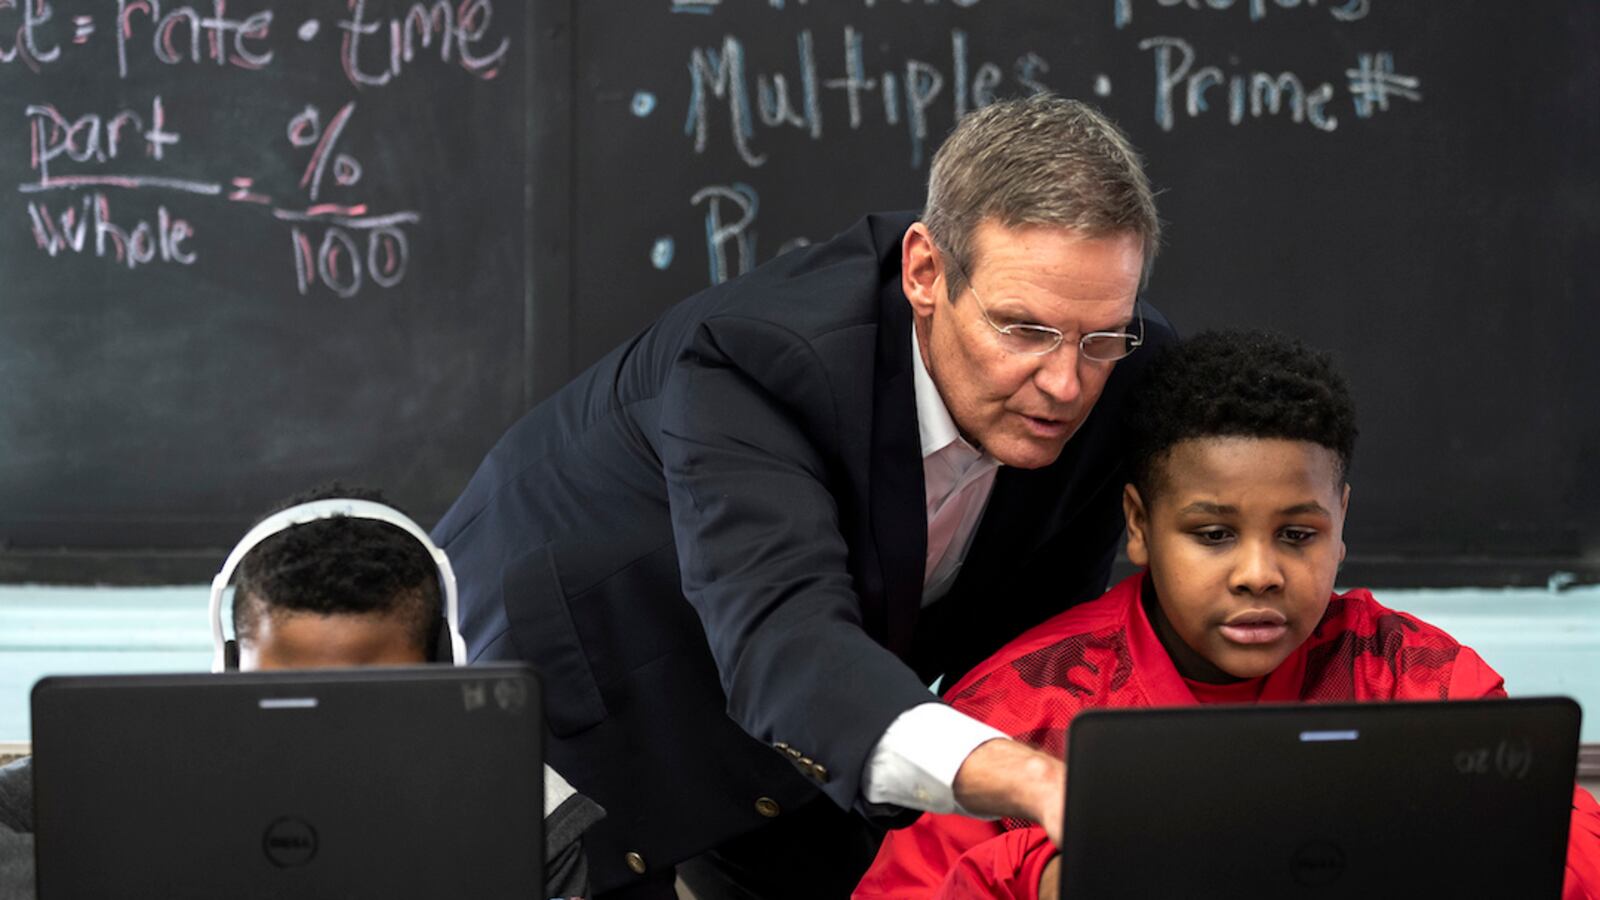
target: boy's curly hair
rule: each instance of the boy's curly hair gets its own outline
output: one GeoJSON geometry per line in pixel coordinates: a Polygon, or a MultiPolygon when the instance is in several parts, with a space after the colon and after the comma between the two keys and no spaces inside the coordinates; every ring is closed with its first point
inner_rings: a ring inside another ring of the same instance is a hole
{"type": "Polygon", "coordinates": [[[1358,432],[1354,407],[1346,381],[1336,369],[1329,354],[1310,349],[1298,341],[1267,331],[1207,331],[1176,345],[1151,362],[1124,415],[1129,441],[1128,462],[1130,479],[1147,502],[1159,484],[1166,455],[1176,444],[1189,439],[1216,437],[1278,438],[1314,443],[1332,450],[1339,460],[1339,481],[1346,479],[1358,432]]]}
{"type": "MultiPolygon", "coordinates": [[[[438,569],[426,549],[411,535],[393,525],[369,519],[335,517],[296,525],[263,541],[241,560],[234,578],[233,630],[241,641],[253,639],[262,616],[280,611],[326,615],[382,615],[402,618],[408,623],[423,654],[429,656],[437,638],[443,615],[438,569]]],[[[378,491],[333,483],[290,497],[273,512],[316,500],[342,498],[365,500],[391,505],[378,491]]]]}

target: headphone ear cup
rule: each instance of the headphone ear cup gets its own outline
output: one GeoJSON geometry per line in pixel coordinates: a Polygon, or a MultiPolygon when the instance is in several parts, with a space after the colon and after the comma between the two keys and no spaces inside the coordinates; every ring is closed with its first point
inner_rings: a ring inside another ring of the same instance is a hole
{"type": "Polygon", "coordinates": [[[230,639],[224,642],[224,671],[236,671],[240,669],[239,652],[239,647],[236,640],[230,639]]]}

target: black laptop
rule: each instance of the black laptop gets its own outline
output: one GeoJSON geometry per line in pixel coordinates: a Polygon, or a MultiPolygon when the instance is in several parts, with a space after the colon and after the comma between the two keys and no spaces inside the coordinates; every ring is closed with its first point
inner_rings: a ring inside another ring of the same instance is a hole
{"type": "Polygon", "coordinates": [[[1558,898],[1561,890],[1581,719],[1579,705],[1566,697],[1436,703],[1246,706],[1090,711],[1075,718],[1070,731],[1061,892],[1064,898],[1272,898],[1558,898]]]}
{"type": "Polygon", "coordinates": [[[230,900],[508,898],[543,898],[541,708],[538,684],[526,667],[499,666],[387,668],[210,675],[56,677],[40,680],[32,694],[37,879],[39,900],[112,900],[116,898],[226,898],[230,900]]]}

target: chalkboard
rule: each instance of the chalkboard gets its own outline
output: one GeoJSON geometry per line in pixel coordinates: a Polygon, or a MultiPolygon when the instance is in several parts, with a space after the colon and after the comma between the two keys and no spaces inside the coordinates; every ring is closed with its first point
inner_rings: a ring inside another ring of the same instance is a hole
{"type": "Polygon", "coordinates": [[[209,574],[228,545],[277,498],[332,477],[379,485],[425,520],[441,515],[495,438],[527,405],[529,18],[524,4],[502,0],[297,2],[266,0],[27,0],[0,5],[0,322],[0,579],[188,580],[209,574]]]}
{"type": "Polygon", "coordinates": [[[1222,324],[1273,327],[1334,351],[1353,381],[1364,431],[1354,469],[1347,580],[1383,583],[1561,582],[1600,578],[1600,254],[1600,54],[1600,5],[1587,0],[962,0],[578,0],[535,5],[539,34],[559,34],[534,107],[552,133],[551,166],[536,171],[536,194],[561,200],[541,207],[534,279],[540,297],[571,297],[536,341],[538,392],[548,391],[687,293],[842,228],[864,211],[921,206],[928,156],[961,113],[992,98],[1045,89],[1095,102],[1126,127],[1146,156],[1168,234],[1147,295],[1185,332],[1222,324]]]}
{"type": "Polygon", "coordinates": [[[1523,4],[1477,0],[577,0],[305,3],[30,0],[0,10],[0,188],[0,304],[0,578],[147,578],[204,568],[262,506],[285,491],[334,474],[383,484],[426,521],[440,513],[508,422],[683,296],[842,228],[866,211],[920,206],[929,155],[964,110],[1042,88],[1096,102],[1120,122],[1146,155],[1168,235],[1147,294],[1186,333],[1217,324],[1274,327],[1335,351],[1355,386],[1364,432],[1356,460],[1346,579],[1353,583],[1557,583],[1600,580],[1600,356],[1589,349],[1600,335],[1600,107],[1600,5],[1584,0],[1523,4]],[[114,160],[32,150],[30,107],[49,107],[69,124],[98,115],[104,153],[117,115],[131,112],[114,160]],[[149,222],[148,262],[129,263],[94,242],[101,195],[118,229],[149,222]],[[40,189],[44,155],[51,176],[147,179],[40,189]],[[69,209],[91,229],[80,251],[57,233],[69,209]],[[151,179],[203,182],[218,190],[200,194],[151,179]],[[30,203],[50,208],[42,238],[30,203]],[[361,287],[341,297],[360,261],[361,287]]]}

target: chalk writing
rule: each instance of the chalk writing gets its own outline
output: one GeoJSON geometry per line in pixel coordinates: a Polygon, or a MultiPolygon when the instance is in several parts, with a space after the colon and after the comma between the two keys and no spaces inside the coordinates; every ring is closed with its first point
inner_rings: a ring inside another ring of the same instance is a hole
{"type": "Polygon", "coordinates": [[[1214,99],[1207,94],[1215,89],[1226,105],[1227,120],[1236,126],[1247,118],[1286,115],[1295,123],[1307,123],[1320,130],[1333,131],[1339,122],[1324,109],[1333,96],[1333,87],[1324,81],[1308,90],[1299,77],[1291,72],[1270,73],[1261,71],[1227,72],[1214,64],[1194,68],[1197,53],[1187,41],[1171,37],[1155,37],[1140,41],[1139,48],[1152,51],[1156,72],[1156,95],[1155,120],[1163,130],[1171,131],[1175,122],[1174,97],[1182,96],[1182,108],[1189,118],[1196,118],[1208,112],[1214,99]]]}
{"type": "MultiPolygon", "coordinates": [[[[1230,124],[1238,125],[1247,120],[1280,117],[1327,132],[1337,129],[1340,120],[1328,108],[1336,93],[1333,83],[1309,81],[1290,71],[1226,70],[1216,65],[1195,66],[1199,55],[1187,40],[1162,35],[1139,41],[1139,49],[1151,52],[1156,75],[1155,121],[1163,130],[1172,131],[1180,111],[1188,118],[1198,118],[1213,111],[1215,104],[1230,124]]],[[[1392,53],[1359,54],[1357,67],[1345,71],[1356,117],[1371,118],[1375,111],[1388,111],[1391,96],[1415,102],[1422,100],[1419,78],[1395,74],[1392,53]]]]}
{"type": "Polygon", "coordinates": [[[701,15],[708,15],[713,12],[715,7],[720,5],[720,0],[671,0],[671,6],[670,11],[674,13],[683,13],[701,15]]]}
{"type": "Polygon", "coordinates": [[[61,47],[52,42],[46,46],[40,42],[39,32],[54,16],[53,8],[47,0],[8,0],[0,5],[0,65],[20,61],[35,71],[40,71],[42,64],[53,62],[60,57],[61,47]],[[20,15],[22,24],[11,27],[15,15],[20,15]],[[3,36],[14,37],[8,46],[3,36]]]}
{"type": "Polygon", "coordinates": [[[177,143],[180,136],[164,129],[165,116],[161,98],[157,96],[151,101],[150,126],[146,128],[144,119],[130,110],[121,110],[107,119],[98,114],[89,113],[70,120],[51,104],[28,105],[25,110],[29,125],[31,167],[38,172],[40,185],[50,185],[49,164],[62,155],[73,161],[103,163],[116,159],[125,148],[126,132],[131,132],[135,140],[143,140],[146,153],[160,160],[165,146],[177,143]]]}
{"type": "MultiPolygon", "coordinates": [[[[351,141],[364,145],[358,101],[290,106],[267,139],[293,165],[289,183],[269,183],[249,168],[196,177],[197,171],[229,161],[185,154],[185,128],[205,131],[216,118],[152,92],[123,91],[111,109],[85,110],[40,98],[19,106],[22,121],[11,132],[25,136],[29,177],[16,186],[29,200],[23,209],[35,249],[49,259],[100,259],[129,270],[151,265],[193,266],[206,255],[208,233],[203,235],[180,205],[213,199],[239,211],[256,210],[289,235],[288,269],[300,296],[322,289],[340,297],[399,286],[412,265],[413,233],[424,221],[419,210],[375,210],[353,191],[367,189],[366,167],[351,141]],[[154,192],[183,198],[157,204],[126,204],[121,197],[142,198],[154,192]]],[[[431,0],[391,3],[349,0],[327,20],[311,17],[284,22],[271,0],[115,0],[109,5],[62,13],[62,0],[0,0],[0,65],[17,63],[26,74],[80,59],[83,65],[115,65],[116,80],[139,84],[162,70],[198,69],[257,73],[279,65],[285,51],[320,53],[353,89],[385,88],[423,64],[464,73],[475,83],[494,79],[512,51],[512,38],[493,22],[494,0],[431,0]],[[98,42],[105,48],[99,56],[77,56],[98,42]],[[288,44],[274,41],[280,29],[288,44]]],[[[641,116],[654,106],[654,96],[640,92],[641,116]]]]}
{"type": "Polygon", "coordinates": [[[659,270],[666,270],[672,264],[675,254],[675,241],[669,236],[660,236],[653,242],[650,254],[651,264],[659,270]]]}
{"type": "Polygon", "coordinates": [[[318,282],[341,297],[352,297],[361,290],[366,277],[382,288],[392,288],[403,280],[409,260],[409,241],[398,225],[402,221],[415,222],[415,217],[408,214],[405,218],[360,219],[340,217],[342,227],[330,225],[324,228],[320,242],[314,240],[315,232],[298,226],[291,228],[297,288],[303,296],[318,282]]]}
{"type": "MultiPolygon", "coordinates": [[[[1312,9],[1318,6],[1318,0],[1234,0],[1155,0],[1150,5],[1166,8],[1178,7],[1196,11],[1225,11],[1237,8],[1248,10],[1248,20],[1255,23],[1267,17],[1269,10],[1312,9]]],[[[1371,0],[1335,0],[1325,5],[1327,12],[1338,22],[1352,22],[1365,18],[1371,10],[1371,0]]],[[[1135,0],[1113,0],[1114,22],[1117,28],[1123,28],[1132,22],[1135,0]]]]}
{"type": "Polygon", "coordinates": [[[759,205],[759,199],[754,189],[743,183],[708,186],[694,193],[690,201],[692,205],[706,204],[705,233],[708,252],[710,284],[719,284],[731,277],[728,262],[728,248],[731,243],[737,251],[738,268],[732,274],[741,274],[752,268],[755,250],[755,233],[748,228],[754,222],[759,205]],[[731,203],[737,211],[737,218],[730,223],[723,214],[723,202],[731,203]]]}
{"type": "MultiPolygon", "coordinates": [[[[696,192],[691,199],[691,206],[705,204],[704,227],[710,269],[710,284],[717,284],[747,272],[756,264],[757,234],[753,227],[760,207],[757,191],[745,182],[728,185],[710,185],[696,192]],[[736,219],[731,220],[722,207],[725,202],[731,204],[736,219]],[[736,250],[735,266],[729,266],[729,246],[736,250]]],[[[673,248],[669,238],[658,239],[652,251],[652,261],[657,269],[665,270],[671,264],[673,248]]],[[[800,235],[781,243],[774,257],[810,245],[811,239],[800,235]]]]}
{"type": "Polygon", "coordinates": [[[1386,111],[1390,108],[1389,97],[1397,97],[1415,102],[1421,100],[1420,78],[1396,75],[1392,54],[1388,53],[1359,54],[1357,68],[1345,70],[1355,107],[1356,116],[1369,119],[1375,111],[1386,111]]]}
{"type": "Polygon", "coordinates": [[[337,26],[345,32],[342,43],[342,60],[347,78],[356,86],[383,86],[402,73],[406,66],[418,58],[420,49],[429,49],[437,40],[439,59],[447,64],[453,61],[477,78],[493,79],[510,46],[509,36],[494,42],[490,30],[493,7],[490,0],[466,0],[457,6],[441,0],[431,3],[415,3],[401,18],[390,18],[387,23],[366,18],[367,0],[350,0],[350,18],[338,21],[337,26]],[[370,69],[367,51],[374,41],[378,44],[379,69],[370,69]],[[488,40],[493,48],[479,46],[488,40]]]}
{"type": "MultiPolygon", "coordinates": [[[[722,0],[669,0],[669,12],[706,15],[715,12],[722,4],[722,0]]],[[[923,7],[935,5],[939,0],[882,0],[884,6],[894,5],[923,7]]],[[[981,0],[947,0],[950,4],[956,7],[965,8],[977,5],[981,0]]],[[[782,10],[787,7],[789,0],[764,0],[769,7],[775,10],[782,10]]],[[[879,0],[858,0],[863,7],[871,8],[879,5],[879,0]]],[[[797,5],[803,7],[809,5],[809,0],[795,0],[797,5]]]]}
{"type": "Polygon", "coordinates": [[[951,29],[949,65],[908,57],[870,77],[863,58],[863,35],[850,25],[841,30],[845,63],[839,75],[819,71],[813,31],[805,28],[796,35],[793,70],[750,71],[743,40],[728,34],[717,47],[694,47],[689,56],[689,102],[684,134],[692,138],[695,153],[705,153],[711,139],[713,110],[725,108],[730,139],[738,156],[748,167],[759,168],[767,158],[754,147],[758,128],[797,128],[815,141],[825,138],[825,98],[843,96],[846,123],[851,130],[861,130],[867,119],[866,97],[878,93],[883,124],[904,127],[909,146],[909,165],[915,169],[925,163],[930,110],[937,102],[948,102],[955,118],[989,103],[1005,88],[1029,92],[1045,90],[1049,64],[1038,53],[1026,52],[1012,60],[1009,84],[1001,65],[987,60],[974,66],[969,57],[967,32],[951,29]]]}
{"type": "Polygon", "coordinates": [[[644,118],[676,96],[684,105],[684,147],[698,157],[730,161],[739,174],[694,194],[695,226],[706,230],[707,271],[713,283],[744,270],[754,251],[757,188],[764,170],[781,179],[816,165],[797,145],[834,143],[859,147],[854,131],[888,134],[859,165],[870,172],[885,147],[897,165],[922,170],[944,130],[967,113],[1003,97],[1048,90],[1069,96],[1101,98],[1117,116],[1127,117],[1128,85],[1134,83],[1157,128],[1170,133],[1199,118],[1240,128],[1299,128],[1312,135],[1347,129],[1423,100],[1426,72],[1410,71],[1387,49],[1340,50],[1340,64],[1328,65],[1323,54],[1297,54],[1290,60],[1273,60],[1283,33],[1262,23],[1295,20],[1295,27],[1371,33],[1376,0],[1103,0],[1098,4],[1031,4],[1009,7],[1004,21],[963,14],[979,0],[859,0],[822,5],[799,0],[663,0],[657,8],[684,21],[703,17],[710,27],[684,24],[673,32],[692,34],[678,92],[651,93],[646,105],[634,85],[634,117],[644,118]],[[787,22],[783,32],[758,34],[745,30],[763,8],[787,22]],[[1142,26],[1155,31],[1106,42],[1091,29],[1126,33],[1142,26]],[[1136,78],[1116,65],[1118,55],[1142,69],[1136,78]],[[1187,21],[1205,38],[1181,31],[1187,21]]]}
{"type": "Polygon", "coordinates": [[[213,0],[213,13],[207,17],[191,6],[172,7],[163,13],[161,0],[117,0],[116,31],[120,77],[128,77],[128,43],[136,38],[135,25],[148,29],[149,45],[153,58],[166,65],[209,61],[219,65],[230,65],[246,69],[259,69],[271,63],[273,53],[260,44],[268,37],[272,20],[271,11],[260,11],[241,19],[224,16],[225,0],[213,0]]]}
{"type": "Polygon", "coordinates": [[[183,245],[194,233],[186,220],[172,216],[165,206],[159,207],[156,222],[139,221],[130,229],[119,228],[112,220],[109,200],[105,194],[97,192],[83,198],[80,205],[69,205],[55,215],[44,201],[30,202],[28,208],[34,238],[39,248],[53,258],[62,253],[83,254],[87,252],[102,259],[110,255],[130,269],[156,261],[192,266],[197,256],[183,245]]]}
{"type": "MultiPolygon", "coordinates": [[[[310,105],[290,120],[287,131],[290,144],[298,148],[315,146],[298,185],[303,189],[309,188],[309,198],[314,201],[318,199],[321,184],[332,150],[355,108],[355,102],[351,101],[343,106],[324,129],[317,109],[310,105]]],[[[335,182],[341,186],[351,186],[358,182],[362,173],[360,163],[351,155],[340,153],[334,161],[335,182]]]]}

